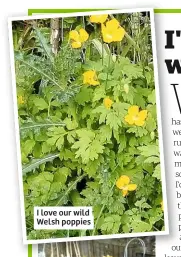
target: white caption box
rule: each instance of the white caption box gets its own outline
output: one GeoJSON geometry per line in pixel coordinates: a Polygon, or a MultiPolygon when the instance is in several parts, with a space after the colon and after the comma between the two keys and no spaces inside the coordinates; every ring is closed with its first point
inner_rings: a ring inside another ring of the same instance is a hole
{"type": "Polygon", "coordinates": [[[38,230],[39,229],[46,229],[75,230],[80,230],[93,229],[94,227],[94,218],[92,212],[92,207],[69,207],[65,206],[67,207],[34,207],[34,229],[38,230]]]}

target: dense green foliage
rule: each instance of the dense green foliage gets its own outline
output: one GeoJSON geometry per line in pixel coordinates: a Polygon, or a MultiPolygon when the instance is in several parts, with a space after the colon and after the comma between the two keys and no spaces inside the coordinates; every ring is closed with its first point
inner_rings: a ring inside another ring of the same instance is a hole
{"type": "Polygon", "coordinates": [[[80,18],[67,18],[60,22],[63,27],[61,46],[57,55],[53,55],[50,44],[50,20],[39,21],[35,24],[29,23],[25,24],[13,23],[18,109],[21,140],[22,172],[24,183],[24,193],[27,233],[28,239],[39,239],[57,237],[110,234],[155,231],[161,231],[164,227],[163,212],[161,208],[162,192],[160,170],[160,159],[158,147],[158,133],[156,111],[155,90],[149,17],[141,14],[115,15],[127,32],[122,42],[107,44],[103,44],[99,24],[90,25],[88,17],[80,18]],[[33,206],[61,206],[93,206],[95,227],[93,231],[64,231],[60,230],[50,231],[36,231],[33,227],[33,206]],[[73,49],[69,43],[68,36],[70,28],[77,29],[84,27],[90,36],[84,47],[86,51],[84,64],[81,60],[82,49],[73,49]],[[125,120],[129,107],[137,105],[142,110],[147,110],[148,114],[144,126],[129,125],[125,120]],[[137,189],[124,197],[121,190],[116,187],[116,181],[122,174],[130,177],[132,183],[137,184],[137,189]],[[83,84],[83,73],[90,70],[95,70],[100,85],[92,86],[83,84]],[[111,108],[106,108],[103,101],[108,96],[113,102],[111,108]]]}

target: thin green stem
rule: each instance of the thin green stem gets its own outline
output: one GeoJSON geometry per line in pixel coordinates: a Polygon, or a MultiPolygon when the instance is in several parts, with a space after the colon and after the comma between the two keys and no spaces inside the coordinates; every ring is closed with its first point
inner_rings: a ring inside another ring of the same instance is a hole
{"type": "Polygon", "coordinates": [[[48,115],[47,113],[48,119],[50,117],[50,113],[51,103],[52,98],[51,98],[48,104],[48,115]]]}
{"type": "Polygon", "coordinates": [[[110,51],[108,63],[107,72],[106,82],[106,86],[107,88],[108,78],[110,65],[111,55],[112,55],[111,51],[110,51]]]}
{"type": "Polygon", "coordinates": [[[64,40],[64,18],[62,18],[61,21],[61,39],[63,43],[64,40]]]}
{"type": "Polygon", "coordinates": [[[161,230],[157,229],[154,225],[153,227],[156,231],[160,231],[161,230]]]}
{"type": "Polygon", "coordinates": [[[67,230],[67,237],[69,237],[69,230],[67,230]]]}
{"type": "Polygon", "coordinates": [[[22,50],[22,48],[23,42],[25,38],[29,32],[32,28],[29,26],[24,30],[24,31],[22,35],[19,39],[16,47],[16,50],[22,50]]]}
{"type": "Polygon", "coordinates": [[[82,178],[86,176],[86,174],[82,174],[81,176],[77,178],[74,182],[67,190],[62,197],[61,197],[56,205],[56,206],[60,206],[60,205],[62,201],[65,197],[65,196],[69,195],[68,194],[77,183],[81,180],[82,180],[82,178]]]}
{"type": "Polygon", "coordinates": [[[102,38],[102,66],[104,63],[104,42],[102,38]]]}

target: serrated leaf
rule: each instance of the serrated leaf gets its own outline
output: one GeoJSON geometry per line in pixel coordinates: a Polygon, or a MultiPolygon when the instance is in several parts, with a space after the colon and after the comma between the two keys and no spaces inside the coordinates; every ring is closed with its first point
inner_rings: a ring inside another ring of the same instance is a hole
{"type": "Polygon", "coordinates": [[[122,126],[122,122],[119,116],[114,112],[111,112],[107,114],[106,119],[106,124],[110,126],[110,128],[116,131],[118,131],[118,128],[122,126]]]}
{"type": "Polygon", "coordinates": [[[149,96],[148,94],[148,101],[153,104],[156,104],[156,99],[155,90],[153,90],[149,96]]]}
{"type": "Polygon", "coordinates": [[[110,127],[111,126],[105,125],[104,125],[100,127],[100,134],[99,138],[101,142],[105,143],[106,142],[110,142],[110,140],[112,136],[112,131],[110,127]]]}
{"type": "Polygon", "coordinates": [[[155,156],[159,157],[159,150],[158,145],[157,145],[153,144],[155,145],[150,145],[142,146],[138,147],[139,152],[140,150],[141,155],[145,156],[146,157],[155,156]]]}
{"type": "Polygon", "coordinates": [[[100,141],[98,141],[95,137],[95,133],[90,130],[83,129],[78,131],[77,132],[77,133],[79,137],[79,141],[75,142],[72,146],[72,149],[79,149],[75,151],[76,157],[76,158],[80,157],[82,158],[82,162],[86,164],[87,163],[88,163],[90,159],[92,161],[98,158],[99,154],[103,153],[104,146],[102,145],[100,141]]]}
{"type": "Polygon", "coordinates": [[[60,184],[65,184],[66,181],[68,176],[70,175],[70,169],[66,168],[68,167],[62,167],[64,168],[59,168],[54,174],[54,181],[57,182],[62,183],[60,184]]]}
{"type": "Polygon", "coordinates": [[[48,108],[48,105],[46,101],[42,98],[36,98],[33,100],[33,104],[39,109],[37,110],[43,110],[48,108]]]}
{"type": "Polygon", "coordinates": [[[160,162],[160,158],[155,156],[151,156],[149,157],[143,161],[145,162],[143,163],[159,163],[160,162]]]}
{"type": "Polygon", "coordinates": [[[43,33],[41,33],[40,29],[36,27],[34,27],[35,33],[41,45],[43,50],[44,50],[45,55],[49,58],[52,63],[53,61],[53,55],[52,53],[50,44],[48,44],[47,40],[44,36],[43,33]]]}
{"type": "Polygon", "coordinates": [[[125,75],[130,78],[134,78],[143,77],[143,71],[141,67],[135,64],[132,63],[131,64],[129,59],[124,57],[120,57],[119,60],[120,69],[124,75],[125,75]]]}
{"type": "Polygon", "coordinates": [[[58,90],[54,91],[53,92],[54,96],[57,102],[64,103],[68,102],[69,100],[73,98],[79,93],[80,89],[80,87],[78,86],[70,86],[65,89],[59,92],[56,91],[58,90]]]}
{"type": "Polygon", "coordinates": [[[111,75],[107,75],[107,73],[103,73],[103,72],[99,74],[98,79],[101,80],[106,81],[107,80],[111,80],[112,78],[112,76],[111,75]]]}
{"type": "Polygon", "coordinates": [[[35,145],[35,143],[34,139],[29,139],[25,141],[22,145],[24,153],[26,156],[31,153],[35,145]]]}
{"type": "Polygon", "coordinates": [[[26,130],[34,130],[38,128],[44,128],[54,126],[65,126],[65,123],[61,122],[56,122],[56,123],[49,121],[37,122],[33,122],[33,121],[31,122],[27,122],[23,123],[20,127],[20,131],[22,132],[26,130]]]}
{"type": "Polygon", "coordinates": [[[155,120],[149,113],[148,116],[146,120],[146,129],[150,132],[152,132],[156,129],[157,125],[155,120]]]}
{"type": "Polygon", "coordinates": [[[137,201],[135,204],[135,206],[139,207],[141,209],[150,209],[151,207],[147,202],[146,204],[146,200],[147,199],[143,198],[142,199],[137,201]]]}
{"type": "Polygon", "coordinates": [[[146,222],[142,221],[134,220],[131,224],[131,226],[133,230],[133,232],[147,232],[152,230],[152,225],[146,222]]]}
{"type": "Polygon", "coordinates": [[[87,87],[82,87],[80,91],[76,96],[75,99],[77,103],[81,105],[85,105],[85,103],[91,101],[92,97],[93,91],[91,88],[87,87]]]}
{"type": "Polygon", "coordinates": [[[40,159],[32,159],[31,162],[30,162],[27,164],[23,166],[22,171],[23,175],[27,174],[29,172],[33,171],[37,168],[42,164],[53,161],[55,158],[59,157],[59,153],[53,153],[55,154],[51,154],[47,155],[40,159]]]}
{"type": "Polygon", "coordinates": [[[106,95],[105,91],[105,87],[103,86],[98,86],[94,91],[94,95],[92,101],[94,102],[99,101],[99,100],[104,98],[106,95]]]}
{"type": "Polygon", "coordinates": [[[145,128],[141,127],[134,126],[130,128],[127,130],[127,133],[134,133],[136,137],[143,137],[143,136],[148,134],[148,132],[145,128]]]}
{"type": "Polygon", "coordinates": [[[89,70],[102,71],[104,67],[103,67],[101,59],[100,61],[95,61],[87,60],[86,65],[85,63],[83,67],[85,70],[89,70]]]}
{"type": "Polygon", "coordinates": [[[72,120],[72,119],[67,117],[64,121],[64,123],[65,123],[68,130],[72,130],[77,128],[78,126],[78,122],[77,124],[76,120],[72,120]]]}
{"type": "Polygon", "coordinates": [[[92,113],[99,113],[100,115],[99,120],[99,124],[101,124],[105,122],[107,116],[111,111],[111,110],[104,108],[106,107],[102,105],[100,106],[99,106],[92,111],[92,113]]]}
{"type": "Polygon", "coordinates": [[[161,177],[160,164],[158,164],[155,168],[155,169],[152,176],[156,178],[160,181],[161,181],[161,177]]]}
{"type": "Polygon", "coordinates": [[[117,233],[119,232],[119,228],[121,224],[121,217],[118,215],[111,215],[109,216],[104,219],[104,223],[102,224],[101,229],[102,231],[106,231],[108,233],[117,233]]]}
{"type": "Polygon", "coordinates": [[[53,74],[50,73],[50,71],[49,67],[46,67],[46,63],[42,61],[43,60],[39,57],[35,56],[32,54],[26,56],[19,52],[15,52],[15,59],[20,62],[32,69],[32,70],[38,74],[39,74],[44,78],[48,80],[54,85],[58,86],[59,88],[63,90],[63,89],[59,84],[53,75],[53,74]]]}

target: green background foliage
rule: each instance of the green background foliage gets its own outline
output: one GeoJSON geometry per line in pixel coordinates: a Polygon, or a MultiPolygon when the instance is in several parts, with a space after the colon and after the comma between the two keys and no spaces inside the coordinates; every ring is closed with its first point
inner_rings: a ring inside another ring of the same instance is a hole
{"type": "Polygon", "coordinates": [[[160,207],[162,199],[162,192],[160,170],[160,159],[158,147],[158,133],[156,111],[155,91],[149,13],[135,13],[114,15],[125,29],[127,34],[121,43],[103,44],[99,25],[90,25],[88,17],[75,17],[60,19],[61,35],[60,48],[56,56],[51,52],[50,37],[50,19],[39,20],[35,23],[27,22],[13,22],[13,37],[14,41],[17,93],[17,98],[23,97],[24,103],[18,103],[19,120],[21,140],[22,172],[24,183],[24,191],[27,235],[27,239],[36,239],[81,236],[154,231],[159,231],[164,229],[163,213],[160,207]],[[95,227],[92,231],[69,231],[55,230],[39,231],[33,229],[33,206],[69,206],[93,206],[95,227]],[[84,26],[90,36],[84,47],[86,51],[84,64],[82,60],[82,49],[72,49],[68,40],[69,29],[78,29],[84,26]],[[143,127],[128,124],[123,120],[131,105],[136,105],[148,111],[148,116],[143,127]],[[122,174],[130,177],[132,182],[137,184],[137,191],[129,193],[128,197],[123,197],[121,191],[115,186],[115,182],[122,174]],[[89,86],[83,85],[82,73],[88,70],[96,70],[100,86],[89,86]],[[103,103],[104,97],[110,97],[114,103],[111,109],[106,109],[103,103]]]}

